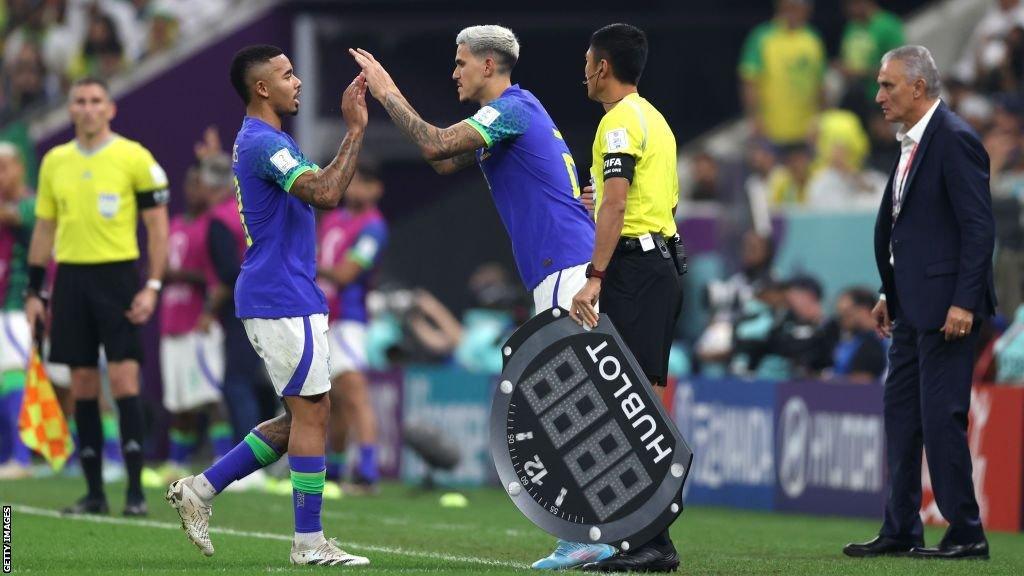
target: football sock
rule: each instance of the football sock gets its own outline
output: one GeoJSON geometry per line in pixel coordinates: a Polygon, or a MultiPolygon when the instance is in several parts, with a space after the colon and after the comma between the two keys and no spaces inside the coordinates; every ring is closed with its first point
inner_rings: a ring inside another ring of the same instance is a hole
{"type": "Polygon", "coordinates": [[[202,475],[213,487],[216,493],[220,493],[234,481],[249,475],[253,472],[277,461],[281,456],[272,446],[268,439],[254,428],[246,437],[225,455],[204,471],[202,475]]]}
{"type": "Polygon", "coordinates": [[[374,444],[365,444],[360,446],[359,473],[362,479],[370,483],[375,483],[379,478],[379,473],[377,463],[377,446],[374,444]]]}
{"type": "Polygon", "coordinates": [[[343,452],[332,452],[326,455],[326,475],[328,479],[334,480],[338,480],[342,478],[346,469],[346,454],[343,452]]]}
{"type": "Polygon", "coordinates": [[[322,495],[325,483],[325,456],[289,456],[289,463],[291,471],[291,480],[293,488],[293,500],[295,520],[295,537],[297,544],[310,545],[324,537],[321,522],[322,495]]]}
{"type": "Polygon", "coordinates": [[[89,498],[104,498],[102,475],[102,452],[103,438],[98,399],[76,400],[75,419],[79,436],[78,455],[83,473],[86,479],[89,498]]]}
{"type": "Polygon", "coordinates": [[[189,459],[197,445],[197,437],[195,433],[191,433],[176,429],[172,429],[169,434],[170,442],[168,461],[178,466],[183,467],[187,465],[189,459]]]}
{"type": "Polygon", "coordinates": [[[234,446],[232,430],[229,422],[217,422],[210,425],[208,434],[213,447],[214,457],[215,461],[225,456],[234,446]]]}
{"type": "Polygon", "coordinates": [[[139,498],[143,498],[141,475],[144,461],[143,452],[143,410],[141,400],[138,394],[120,398],[116,400],[119,416],[121,442],[121,451],[125,465],[128,485],[127,490],[128,495],[139,498]]]}
{"type": "MultiPolygon", "coordinates": [[[[9,458],[26,467],[31,463],[31,451],[21,440],[18,426],[24,393],[25,372],[21,370],[12,370],[3,373],[0,383],[0,400],[6,421],[6,428],[4,436],[7,450],[6,456],[0,453],[0,462],[9,458]]],[[[5,451],[0,447],[0,452],[5,451]]]]}

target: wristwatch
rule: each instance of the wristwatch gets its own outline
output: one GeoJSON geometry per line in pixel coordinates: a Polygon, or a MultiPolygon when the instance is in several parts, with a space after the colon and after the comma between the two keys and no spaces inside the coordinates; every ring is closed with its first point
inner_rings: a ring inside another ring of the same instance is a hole
{"type": "Polygon", "coordinates": [[[162,281],[157,279],[152,278],[146,281],[145,287],[153,290],[158,293],[162,290],[162,281]]]}
{"type": "Polygon", "coordinates": [[[605,279],[606,271],[598,270],[594,267],[592,263],[588,263],[585,274],[586,278],[597,278],[603,280],[605,279]]]}

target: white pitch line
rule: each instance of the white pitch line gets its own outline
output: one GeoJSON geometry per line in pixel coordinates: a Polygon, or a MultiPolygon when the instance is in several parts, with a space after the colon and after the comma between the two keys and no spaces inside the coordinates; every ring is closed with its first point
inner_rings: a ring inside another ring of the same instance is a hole
{"type": "MultiPolygon", "coordinates": [[[[413,550],[352,542],[340,542],[342,547],[388,554],[453,562],[458,562],[521,569],[528,569],[529,565],[520,563],[468,556],[449,555],[436,552],[413,550]]],[[[18,504],[13,504],[15,511],[31,515],[65,520],[82,521],[95,523],[134,526],[171,530],[181,530],[180,524],[150,520],[135,520],[101,516],[83,515],[65,515],[56,511],[18,504]]],[[[293,536],[263,532],[247,531],[218,527],[210,527],[210,533],[253,538],[292,542],[293,536]]]]}

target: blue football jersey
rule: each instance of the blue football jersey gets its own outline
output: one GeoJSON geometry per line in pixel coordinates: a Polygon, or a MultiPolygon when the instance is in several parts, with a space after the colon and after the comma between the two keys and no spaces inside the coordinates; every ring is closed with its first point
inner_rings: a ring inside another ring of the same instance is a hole
{"type": "Polygon", "coordinates": [[[279,318],[308,316],[327,312],[326,300],[316,281],[316,221],[313,207],[288,193],[294,182],[303,173],[320,169],[303,156],[294,140],[287,134],[258,119],[246,116],[233,146],[233,166],[238,204],[248,246],[235,287],[236,315],[241,318],[279,318]]]}
{"type": "Polygon", "coordinates": [[[532,93],[513,85],[467,120],[484,138],[486,147],[477,151],[478,162],[486,178],[499,213],[511,240],[514,255],[522,280],[531,291],[547,276],[560,270],[589,262],[594,244],[594,223],[579,199],[579,182],[574,161],[559,131],[542,105],[532,93]]]}

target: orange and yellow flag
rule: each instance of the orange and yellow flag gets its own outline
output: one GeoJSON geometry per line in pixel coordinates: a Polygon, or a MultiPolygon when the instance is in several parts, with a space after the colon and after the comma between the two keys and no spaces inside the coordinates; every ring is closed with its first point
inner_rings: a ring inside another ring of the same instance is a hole
{"type": "Polygon", "coordinates": [[[27,369],[25,391],[19,419],[20,436],[24,444],[42,455],[55,470],[60,470],[73,451],[73,443],[67,423],[48,376],[35,348],[33,348],[27,369]]]}

